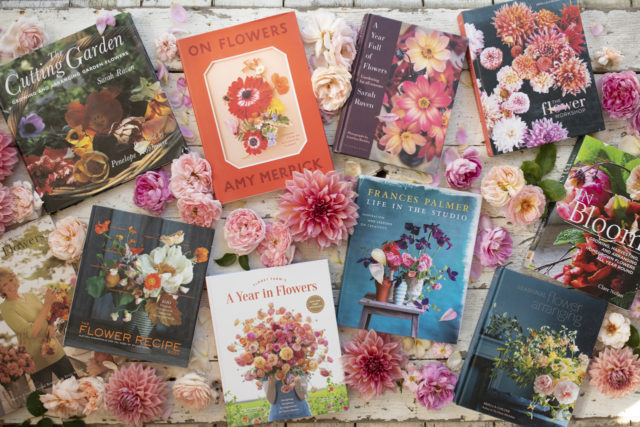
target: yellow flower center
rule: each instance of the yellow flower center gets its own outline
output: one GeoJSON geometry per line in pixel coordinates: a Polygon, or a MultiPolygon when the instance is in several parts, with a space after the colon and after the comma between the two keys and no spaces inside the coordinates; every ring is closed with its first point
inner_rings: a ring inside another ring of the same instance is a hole
{"type": "Polygon", "coordinates": [[[176,272],[175,268],[165,263],[159,263],[156,267],[157,273],[159,274],[168,273],[172,275],[176,273],[176,272]]]}
{"type": "Polygon", "coordinates": [[[401,139],[403,143],[410,141],[412,137],[412,135],[410,132],[406,131],[404,131],[400,136],[401,139]]]}
{"type": "Polygon", "coordinates": [[[429,47],[423,47],[421,50],[421,52],[422,56],[426,59],[431,59],[434,57],[433,52],[433,50],[429,47]]]}
{"type": "Polygon", "coordinates": [[[427,109],[430,105],[431,101],[426,97],[420,97],[418,101],[418,106],[422,109],[427,109]]]}

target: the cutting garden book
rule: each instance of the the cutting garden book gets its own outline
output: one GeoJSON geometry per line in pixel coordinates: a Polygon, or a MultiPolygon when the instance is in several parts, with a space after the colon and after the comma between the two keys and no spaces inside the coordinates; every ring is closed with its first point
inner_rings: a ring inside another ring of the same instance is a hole
{"type": "Polygon", "coordinates": [[[43,199],[46,211],[51,213],[126,181],[147,170],[158,168],[180,155],[186,146],[166,96],[163,92],[130,15],[123,13],[116,16],[116,24],[100,34],[94,25],[14,60],[0,67],[0,102],[3,113],[15,138],[35,187],[43,199]]]}
{"type": "Polygon", "coordinates": [[[282,188],[294,172],[306,169],[328,171],[333,169],[324,129],[311,83],[310,73],[295,13],[290,12],[178,40],[178,45],[206,157],[214,167],[213,185],[216,196],[223,203],[282,188]]]}

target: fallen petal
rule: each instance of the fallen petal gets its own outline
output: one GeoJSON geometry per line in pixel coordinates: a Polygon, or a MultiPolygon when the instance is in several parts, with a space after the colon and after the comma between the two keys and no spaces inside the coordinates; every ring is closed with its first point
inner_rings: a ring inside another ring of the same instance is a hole
{"type": "Polygon", "coordinates": [[[449,321],[455,319],[457,316],[457,312],[451,308],[449,308],[442,316],[440,319],[440,321],[449,321]]]}
{"type": "Polygon", "coordinates": [[[602,24],[600,23],[594,23],[591,28],[591,32],[594,36],[598,36],[602,34],[604,28],[602,24]]]}
{"type": "Polygon", "coordinates": [[[171,6],[171,16],[173,20],[174,21],[178,23],[182,23],[186,21],[187,17],[187,12],[185,8],[179,4],[175,3],[174,2],[171,6]]]}
{"type": "Polygon", "coordinates": [[[459,145],[461,145],[466,144],[467,140],[467,133],[465,128],[463,127],[459,127],[456,133],[456,139],[459,145]]]}
{"type": "Polygon", "coordinates": [[[444,151],[443,155],[442,160],[445,166],[447,166],[455,160],[460,158],[460,156],[457,150],[452,147],[449,147],[444,151]]]}

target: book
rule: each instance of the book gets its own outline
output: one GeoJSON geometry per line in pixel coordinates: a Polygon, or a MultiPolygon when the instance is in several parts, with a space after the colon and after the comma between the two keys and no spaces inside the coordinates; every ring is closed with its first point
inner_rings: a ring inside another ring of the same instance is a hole
{"type": "Polygon", "coordinates": [[[246,425],[280,421],[341,411],[348,409],[348,399],[341,359],[340,344],[336,322],[330,276],[327,259],[289,265],[206,277],[226,411],[226,422],[231,426],[246,425]]]}
{"type": "Polygon", "coordinates": [[[62,339],[68,315],[76,277],[73,267],[53,256],[49,248],[48,237],[55,229],[51,216],[44,216],[36,220],[6,232],[0,239],[0,360],[0,416],[25,406],[28,395],[35,390],[48,391],[55,382],[79,374],[86,374],[85,369],[91,352],[78,352],[71,348],[63,348],[62,339]]]}
{"type": "Polygon", "coordinates": [[[472,193],[431,187],[365,176],[360,176],[358,184],[359,221],[349,239],[338,306],[338,325],[456,344],[457,340],[475,243],[481,205],[481,196],[472,193]]]}
{"type": "Polygon", "coordinates": [[[625,309],[629,309],[637,291],[640,274],[640,238],[637,234],[638,229],[637,214],[640,210],[638,177],[640,173],[640,159],[589,136],[585,136],[579,141],[571,155],[562,180],[567,193],[564,199],[550,206],[548,216],[540,225],[527,256],[526,265],[532,269],[625,309]]]}
{"type": "Polygon", "coordinates": [[[136,214],[99,206],[93,206],[78,276],[78,285],[73,299],[65,339],[65,345],[166,364],[186,367],[189,360],[196,319],[202,293],[214,230],[145,215],[136,214]]]}
{"type": "Polygon", "coordinates": [[[341,113],[334,144],[334,151],[354,156],[430,173],[437,172],[467,46],[467,41],[465,37],[425,28],[372,14],[365,14],[358,38],[357,52],[352,69],[352,92],[341,113]]]}
{"type": "Polygon", "coordinates": [[[478,322],[456,387],[454,403],[519,425],[538,426],[567,426],[573,411],[607,307],[607,303],[596,298],[501,267],[496,270],[478,322]]]}
{"type": "Polygon", "coordinates": [[[506,2],[485,7],[463,11],[458,17],[461,33],[470,39],[468,58],[472,81],[488,154],[492,156],[525,148],[537,146],[606,129],[604,123],[578,3],[570,0],[529,0],[506,2]]]}
{"type": "Polygon", "coordinates": [[[290,12],[178,40],[178,45],[206,158],[215,166],[213,184],[216,197],[224,203],[283,188],[294,172],[306,169],[328,171],[333,167],[321,117],[312,87],[309,69],[295,13],[290,12]]]}
{"type": "Polygon", "coordinates": [[[186,144],[130,15],[122,12],[116,16],[116,24],[100,34],[94,25],[0,66],[0,105],[36,189],[43,200],[45,211],[52,213],[131,179],[142,172],[160,167],[186,151],[186,144]]]}

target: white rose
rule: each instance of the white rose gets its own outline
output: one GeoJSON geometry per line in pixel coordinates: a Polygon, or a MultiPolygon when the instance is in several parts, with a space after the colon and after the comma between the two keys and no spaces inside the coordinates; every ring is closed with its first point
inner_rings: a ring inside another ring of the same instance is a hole
{"type": "Polygon", "coordinates": [[[598,340],[604,344],[616,348],[622,348],[629,338],[630,334],[630,320],[624,316],[618,313],[613,312],[606,315],[598,335],[598,340]]]}
{"type": "Polygon", "coordinates": [[[342,107],[351,93],[351,75],[344,67],[330,66],[328,67],[319,67],[312,73],[312,86],[320,108],[329,111],[334,111],[342,107]]]}

